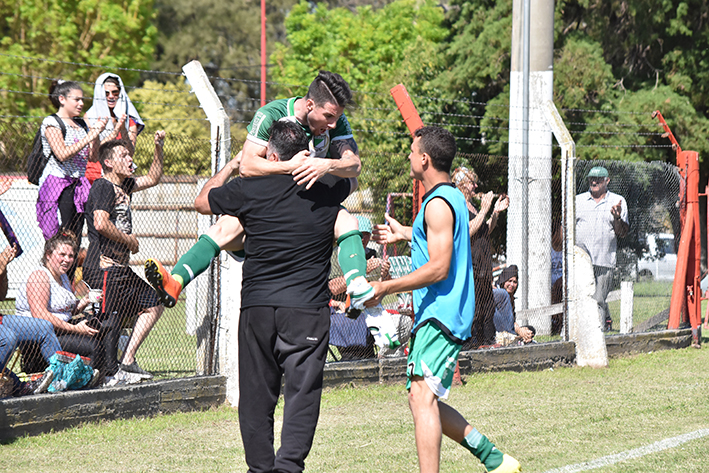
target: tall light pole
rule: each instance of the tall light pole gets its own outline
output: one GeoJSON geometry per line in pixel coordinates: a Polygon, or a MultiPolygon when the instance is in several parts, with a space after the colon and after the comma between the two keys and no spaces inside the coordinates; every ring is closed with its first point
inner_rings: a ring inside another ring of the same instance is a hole
{"type": "MultiPolygon", "coordinates": [[[[546,123],[542,111],[537,105],[553,98],[553,39],[554,5],[553,0],[513,0],[512,56],[511,67],[508,192],[511,200],[508,212],[507,253],[507,264],[518,264],[520,269],[517,307],[524,309],[548,305],[550,301],[551,285],[551,154],[552,134],[546,123]]],[[[541,327],[537,327],[538,321],[534,321],[538,332],[543,333],[548,330],[543,321],[541,327]]]]}

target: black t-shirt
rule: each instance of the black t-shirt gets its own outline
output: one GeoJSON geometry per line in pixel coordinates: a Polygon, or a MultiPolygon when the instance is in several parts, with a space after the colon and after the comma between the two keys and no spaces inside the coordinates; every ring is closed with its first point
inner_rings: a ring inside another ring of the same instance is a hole
{"type": "Polygon", "coordinates": [[[130,257],[130,252],[127,246],[102,235],[96,230],[94,222],[94,210],[103,210],[109,214],[109,220],[121,231],[127,234],[132,234],[132,220],[130,204],[132,192],[135,186],[135,178],[129,177],[124,180],[121,186],[116,185],[104,178],[97,179],[92,185],[85,208],[85,214],[87,222],[89,245],[84,267],[90,270],[109,267],[113,265],[128,266],[130,257]]]}
{"type": "Polygon", "coordinates": [[[303,186],[298,186],[290,175],[270,175],[245,179],[235,178],[224,186],[210,190],[208,197],[210,208],[214,214],[227,214],[239,217],[244,227],[246,236],[245,245],[246,258],[243,266],[242,308],[257,306],[307,308],[319,308],[329,304],[327,286],[334,235],[334,224],[342,202],[350,194],[350,180],[341,179],[331,185],[317,181],[309,191],[303,186]]]}

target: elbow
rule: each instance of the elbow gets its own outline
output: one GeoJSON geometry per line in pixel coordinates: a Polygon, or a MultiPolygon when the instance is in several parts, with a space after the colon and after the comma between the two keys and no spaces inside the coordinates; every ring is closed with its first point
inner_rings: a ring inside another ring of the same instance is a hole
{"type": "Polygon", "coordinates": [[[245,159],[242,155],[242,158],[239,164],[239,169],[238,169],[240,177],[253,177],[257,175],[251,159],[245,159]]]}
{"type": "Polygon", "coordinates": [[[208,200],[206,196],[199,195],[194,202],[195,210],[199,213],[203,215],[212,215],[211,209],[209,205],[208,200]]]}
{"type": "Polygon", "coordinates": [[[449,274],[449,267],[447,266],[439,266],[435,268],[432,274],[433,282],[434,284],[443,281],[447,279],[449,274]]]}

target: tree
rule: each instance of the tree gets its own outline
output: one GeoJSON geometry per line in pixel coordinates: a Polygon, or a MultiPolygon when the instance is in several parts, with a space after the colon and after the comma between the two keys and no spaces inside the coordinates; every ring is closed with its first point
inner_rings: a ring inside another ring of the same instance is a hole
{"type": "Polygon", "coordinates": [[[428,95],[434,92],[427,82],[439,72],[439,44],[447,33],[442,27],[443,10],[431,1],[398,0],[376,10],[369,6],[357,7],[354,11],[343,8],[328,9],[327,5],[302,2],[295,6],[286,20],[287,43],[279,44],[270,59],[275,64],[271,74],[275,81],[284,85],[279,88],[279,96],[305,95],[308,85],[321,69],[338,72],[346,79],[355,93],[356,107],[346,111],[358,143],[365,171],[360,182],[362,187],[371,187],[379,208],[383,209],[384,201],[388,192],[401,192],[412,188],[406,161],[410,140],[408,133],[389,93],[389,89],[403,82],[411,95],[428,95]]]}
{"type": "MultiPolygon", "coordinates": [[[[45,115],[53,108],[46,96],[51,80],[57,78],[68,80],[85,81],[92,84],[101,73],[118,68],[138,68],[146,66],[153,52],[157,31],[151,23],[153,13],[151,0],[29,0],[15,1],[1,0],[0,5],[0,30],[2,34],[1,44],[5,54],[0,57],[0,89],[23,91],[23,94],[7,93],[0,95],[0,105],[7,114],[38,114],[45,115]],[[85,63],[104,67],[90,67],[68,63],[85,63]]],[[[121,76],[128,84],[137,77],[137,72],[121,70],[121,76]]]]}
{"type": "MultiPolygon", "coordinates": [[[[670,144],[650,117],[653,110],[661,109],[686,149],[694,149],[702,153],[707,151],[703,138],[709,125],[706,100],[709,89],[706,64],[709,57],[709,34],[705,24],[708,10],[707,0],[691,0],[678,3],[667,0],[631,0],[619,3],[612,1],[589,2],[569,0],[556,3],[555,23],[554,100],[566,121],[574,124],[572,134],[583,153],[592,159],[653,160],[674,161],[674,153],[666,148],[651,148],[647,146],[670,144]],[[619,123],[627,128],[614,127],[619,123]]],[[[450,100],[458,99],[464,101],[446,106],[447,112],[463,115],[454,134],[470,139],[470,151],[505,155],[506,151],[510,64],[512,1],[492,2],[487,0],[455,1],[451,5],[447,19],[450,33],[445,51],[447,67],[434,82],[450,100]],[[467,122],[481,127],[462,127],[467,122]]],[[[702,167],[709,171],[709,162],[702,167]]]]}
{"type": "MultiPolygon", "coordinates": [[[[193,60],[199,60],[210,77],[213,85],[231,119],[243,123],[248,123],[255,110],[259,108],[260,88],[260,38],[261,30],[259,2],[244,0],[225,1],[217,0],[156,0],[159,35],[152,68],[158,70],[180,72],[183,65],[193,60]]],[[[267,48],[272,51],[278,41],[283,41],[285,34],[283,23],[287,12],[296,0],[270,0],[266,3],[267,29],[267,48]]],[[[146,76],[164,82],[164,77],[146,76]]]]}
{"type": "MultiPolygon", "coordinates": [[[[195,95],[190,92],[190,86],[183,81],[164,84],[153,81],[146,81],[143,86],[130,94],[146,125],[136,144],[135,160],[139,169],[148,170],[153,157],[154,142],[152,137],[157,130],[164,129],[168,134],[164,158],[164,171],[166,175],[211,175],[211,158],[210,127],[195,95]]],[[[245,130],[237,125],[232,125],[232,143],[241,143],[245,138],[245,130]]],[[[232,149],[232,154],[236,153],[239,149],[232,149]]]]}

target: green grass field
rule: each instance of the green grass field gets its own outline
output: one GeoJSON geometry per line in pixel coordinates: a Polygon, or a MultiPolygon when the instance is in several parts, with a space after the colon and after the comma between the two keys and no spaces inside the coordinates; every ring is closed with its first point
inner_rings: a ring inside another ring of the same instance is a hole
{"type": "MultiPolygon", "coordinates": [[[[521,460],[525,472],[544,472],[644,447],[668,438],[709,428],[709,346],[701,350],[691,349],[658,352],[611,360],[609,369],[570,368],[518,373],[510,372],[475,374],[465,378],[465,386],[454,386],[449,403],[463,413],[474,426],[487,435],[502,449],[521,460]]],[[[163,415],[153,418],[103,422],[34,437],[16,439],[1,446],[0,470],[18,472],[56,471],[129,472],[223,472],[246,471],[235,409],[226,406],[204,412],[163,415]]],[[[391,385],[352,386],[325,390],[314,447],[306,463],[306,472],[417,472],[412,420],[408,410],[404,382],[391,385]]],[[[665,450],[654,449],[643,456],[592,470],[596,472],[705,472],[709,467],[709,435],[665,450]]],[[[483,472],[481,465],[461,447],[444,438],[441,472],[483,472]]],[[[282,403],[276,411],[276,439],[282,417],[282,403]]],[[[588,471],[580,468],[560,471],[588,471]]]]}

